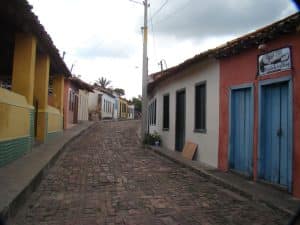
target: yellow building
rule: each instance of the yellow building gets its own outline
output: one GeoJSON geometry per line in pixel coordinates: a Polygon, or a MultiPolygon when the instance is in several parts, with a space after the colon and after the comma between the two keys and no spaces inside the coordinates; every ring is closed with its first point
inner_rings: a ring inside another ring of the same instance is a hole
{"type": "Polygon", "coordinates": [[[0,167],[8,163],[22,155],[30,149],[35,141],[44,142],[62,132],[63,126],[63,107],[64,77],[71,75],[68,69],[59,54],[50,37],[39,22],[36,16],[32,13],[31,8],[26,0],[20,1],[3,0],[1,4],[0,12],[3,26],[0,37],[0,141],[0,167]],[[48,105],[49,82],[51,85],[52,98],[54,107],[48,105]]]}
{"type": "Polygon", "coordinates": [[[128,119],[128,104],[127,100],[120,97],[119,100],[119,118],[122,119],[128,119]]]}

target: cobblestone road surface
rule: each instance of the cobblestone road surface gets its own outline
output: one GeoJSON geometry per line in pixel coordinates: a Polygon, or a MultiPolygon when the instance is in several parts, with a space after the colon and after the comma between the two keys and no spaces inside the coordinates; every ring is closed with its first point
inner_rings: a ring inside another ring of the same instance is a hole
{"type": "Polygon", "coordinates": [[[228,190],[209,182],[204,178],[182,167],[140,147],[136,133],[139,123],[135,121],[124,121],[122,122],[100,122],[70,145],[43,180],[37,191],[32,194],[29,200],[10,224],[27,225],[58,225],[62,224],[69,225],[117,224],[121,225],[171,225],[178,224],[182,225],[193,224],[238,224],[242,225],[253,224],[287,224],[288,216],[259,203],[244,198],[228,190]]]}

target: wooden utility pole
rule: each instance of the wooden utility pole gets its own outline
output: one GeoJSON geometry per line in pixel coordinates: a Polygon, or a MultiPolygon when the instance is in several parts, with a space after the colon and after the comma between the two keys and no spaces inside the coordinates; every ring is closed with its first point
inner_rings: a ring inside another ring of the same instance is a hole
{"type": "Polygon", "coordinates": [[[148,33],[148,0],[144,0],[144,18],[143,37],[143,64],[142,83],[142,125],[141,134],[142,140],[144,139],[145,135],[148,131],[147,127],[148,109],[147,87],[148,79],[148,58],[147,53],[148,33]]]}

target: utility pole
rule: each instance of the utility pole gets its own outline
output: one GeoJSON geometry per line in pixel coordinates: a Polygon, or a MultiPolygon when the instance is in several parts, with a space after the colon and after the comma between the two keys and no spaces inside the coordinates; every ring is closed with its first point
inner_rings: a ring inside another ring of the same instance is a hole
{"type": "Polygon", "coordinates": [[[160,66],[161,70],[162,73],[163,69],[163,61],[162,60],[157,64],[160,66]]]}
{"type": "Polygon", "coordinates": [[[148,109],[147,87],[148,79],[148,59],[147,52],[148,32],[148,0],[144,0],[144,18],[143,37],[143,64],[142,83],[142,126],[141,133],[142,141],[144,138],[147,131],[148,109]]]}

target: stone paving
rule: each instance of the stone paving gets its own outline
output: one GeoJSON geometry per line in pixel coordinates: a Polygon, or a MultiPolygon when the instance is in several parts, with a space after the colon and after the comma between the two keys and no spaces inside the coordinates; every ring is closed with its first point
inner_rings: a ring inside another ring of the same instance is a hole
{"type": "Polygon", "coordinates": [[[169,225],[178,224],[182,225],[193,224],[239,224],[244,225],[251,224],[287,224],[289,216],[260,203],[246,199],[228,190],[209,182],[204,178],[141,147],[136,132],[140,122],[134,121],[123,121],[121,122],[100,122],[85,134],[72,143],[61,156],[22,209],[18,213],[15,218],[11,220],[8,224],[27,225],[33,225],[37,224],[46,225],[91,225],[95,224],[114,225],[169,225]]]}

